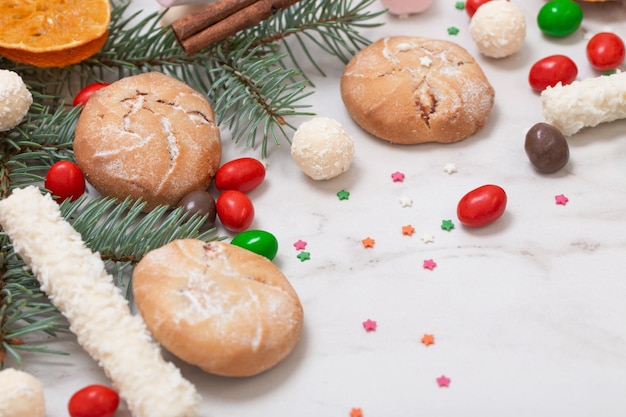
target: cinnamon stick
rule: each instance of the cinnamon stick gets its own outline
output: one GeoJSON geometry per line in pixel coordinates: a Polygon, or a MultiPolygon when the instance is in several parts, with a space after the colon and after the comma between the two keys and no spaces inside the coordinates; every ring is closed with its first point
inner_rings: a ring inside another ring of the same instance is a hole
{"type": "Polygon", "coordinates": [[[179,19],[173,23],[172,27],[183,50],[190,55],[196,53],[210,45],[226,39],[240,31],[259,23],[263,20],[269,18],[278,10],[287,8],[301,0],[219,0],[218,2],[209,5],[198,13],[192,14],[179,19]],[[210,10],[208,6],[214,6],[210,10]],[[216,13],[213,17],[210,13],[216,13]]]}
{"type": "Polygon", "coordinates": [[[204,29],[222,20],[236,12],[249,6],[259,0],[230,0],[228,1],[218,1],[202,7],[194,13],[183,17],[177,20],[172,23],[172,28],[178,40],[183,41],[204,29]]]}

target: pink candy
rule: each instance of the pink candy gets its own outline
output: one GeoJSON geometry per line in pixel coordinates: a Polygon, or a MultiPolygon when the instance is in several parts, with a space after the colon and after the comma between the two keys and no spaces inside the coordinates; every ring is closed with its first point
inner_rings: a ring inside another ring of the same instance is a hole
{"type": "Polygon", "coordinates": [[[432,4],[433,0],[380,0],[384,6],[389,9],[389,12],[395,15],[402,16],[406,16],[412,14],[419,13],[425,11],[432,4]]]}

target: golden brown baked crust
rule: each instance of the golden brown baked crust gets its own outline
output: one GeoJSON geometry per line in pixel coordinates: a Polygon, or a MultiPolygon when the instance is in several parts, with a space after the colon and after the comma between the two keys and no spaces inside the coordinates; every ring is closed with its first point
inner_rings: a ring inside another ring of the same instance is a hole
{"type": "Polygon", "coordinates": [[[482,128],[491,110],[494,100],[494,91],[478,64],[470,54],[459,45],[446,41],[417,37],[403,37],[399,36],[381,39],[359,51],[347,65],[341,79],[341,93],[345,106],[352,117],[362,128],[375,136],[393,143],[412,144],[427,142],[441,142],[446,143],[459,141],[476,132],[482,128]]]}
{"type": "Polygon", "coordinates": [[[219,130],[215,123],[213,110],[204,96],[178,80],[157,72],[152,72],[124,78],[96,92],[88,101],[80,115],[75,132],[74,149],[76,160],[90,184],[104,195],[120,199],[129,197],[146,201],[146,212],[160,204],[173,206],[190,191],[205,190],[209,185],[221,161],[221,142],[219,130]]]}
{"type": "Polygon", "coordinates": [[[227,376],[249,376],[265,371],[280,362],[292,351],[300,337],[303,321],[303,313],[299,298],[281,271],[268,259],[245,249],[223,242],[205,242],[193,239],[175,241],[148,253],[135,268],[132,279],[133,293],[137,307],[156,340],[164,347],[182,360],[198,366],[206,372],[227,376]]]}

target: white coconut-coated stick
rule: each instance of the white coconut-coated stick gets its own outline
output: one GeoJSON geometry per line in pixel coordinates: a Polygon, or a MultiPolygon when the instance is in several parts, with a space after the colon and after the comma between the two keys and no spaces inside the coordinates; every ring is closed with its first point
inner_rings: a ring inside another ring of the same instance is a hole
{"type": "Polygon", "coordinates": [[[556,127],[566,136],[571,136],[586,127],[593,127],[603,123],[626,118],[626,72],[619,72],[614,74],[579,80],[567,85],[558,84],[553,87],[549,87],[541,92],[541,100],[542,110],[545,121],[556,127]]]}
{"type": "Polygon", "coordinates": [[[37,187],[31,186],[23,189],[17,189],[7,198],[0,201],[0,224],[11,240],[15,250],[32,270],[49,299],[67,319],[81,346],[98,362],[112,382],[134,417],[196,417],[199,396],[194,386],[183,378],[178,368],[163,359],[160,348],[154,341],[141,317],[131,313],[128,302],[114,283],[99,255],[91,251],[82,240],[81,235],[62,217],[57,203],[47,194],[43,195],[37,187]]]}

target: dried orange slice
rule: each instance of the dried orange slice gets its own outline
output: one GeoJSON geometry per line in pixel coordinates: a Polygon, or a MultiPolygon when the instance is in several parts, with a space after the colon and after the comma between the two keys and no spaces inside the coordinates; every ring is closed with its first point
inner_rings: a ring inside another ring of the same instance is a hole
{"type": "Polygon", "coordinates": [[[60,67],[77,63],[93,55],[101,49],[107,38],[111,12],[110,0],[0,0],[0,55],[14,61],[42,67],[60,67]]]}

